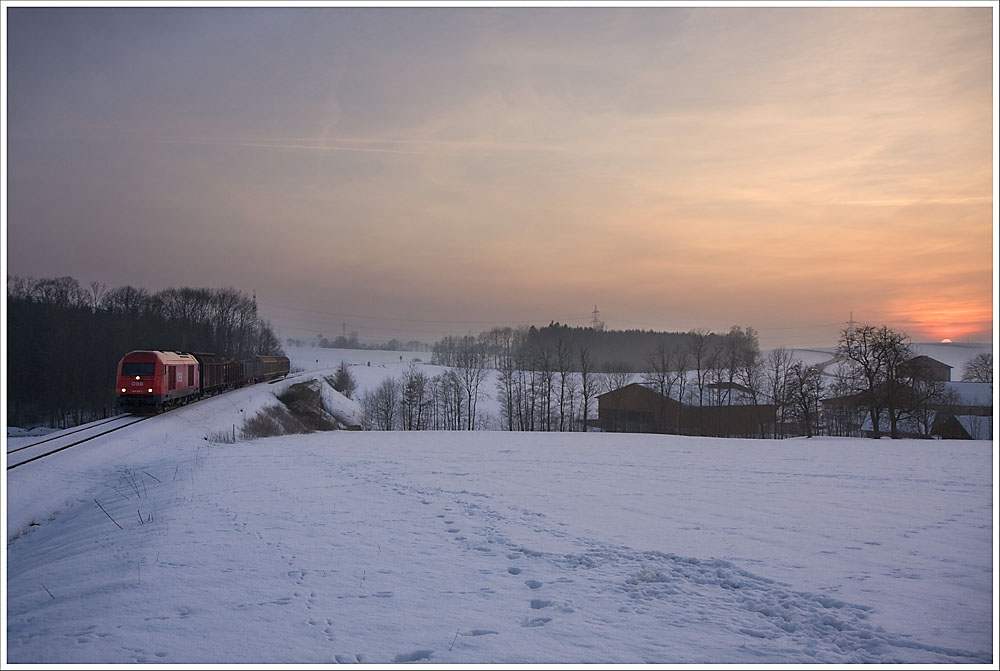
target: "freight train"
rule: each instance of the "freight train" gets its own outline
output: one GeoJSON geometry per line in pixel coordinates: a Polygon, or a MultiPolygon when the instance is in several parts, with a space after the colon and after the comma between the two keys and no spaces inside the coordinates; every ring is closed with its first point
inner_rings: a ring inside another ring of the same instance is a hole
{"type": "Polygon", "coordinates": [[[136,350],[125,355],[118,364],[116,394],[120,411],[138,414],[155,414],[175,406],[189,403],[205,397],[243,386],[286,376],[290,369],[289,358],[282,356],[256,356],[242,361],[209,353],[196,353],[156,350],[136,350]]]}

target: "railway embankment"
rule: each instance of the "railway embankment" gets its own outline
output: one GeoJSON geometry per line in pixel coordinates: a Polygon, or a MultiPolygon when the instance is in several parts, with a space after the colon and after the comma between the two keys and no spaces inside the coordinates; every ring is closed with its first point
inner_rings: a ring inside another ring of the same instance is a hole
{"type": "Polygon", "coordinates": [[[329,387],[329,382],[324,378],[318,378],[292,384],[274,395],[279,403],[270,406],[245,420],[238,434],[244,440],[294,434],[304,434],[319,431],[348,430],[360,430],[360,422],[350,402],[342,403],[345,399],[329,387]]]}

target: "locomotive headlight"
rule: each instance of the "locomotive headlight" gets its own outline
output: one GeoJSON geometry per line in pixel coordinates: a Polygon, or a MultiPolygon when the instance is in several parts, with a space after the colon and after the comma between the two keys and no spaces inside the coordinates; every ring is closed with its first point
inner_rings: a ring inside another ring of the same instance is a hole
{"type": "Polygon", "coordinates": [[[153,389],[152,388],[148,388],[147,392],[152,393],[153,391],[153,389]]]}
{"type": "Polygon", "coordinates": [[[136,380],[140,380],[141,378],[141,377],[137,375],[135,378],[136,380]]]}
{"type": "Polygon", "coordinates": [[[122,393],[126,393],[127,392],[126,388],[122,388],[121,391],[122,393]]]}

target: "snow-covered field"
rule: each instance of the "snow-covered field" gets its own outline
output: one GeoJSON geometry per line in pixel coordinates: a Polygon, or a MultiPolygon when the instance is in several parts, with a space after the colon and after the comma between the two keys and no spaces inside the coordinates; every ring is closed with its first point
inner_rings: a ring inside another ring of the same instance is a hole
{"type": "MultiPolygon", "coordinates": [[[[617,434],[426,433],[338,432],[217,444],[205,440],[271,403],[276,385],[258,385],[194,404],[6,473],[6,662],[13,664],[124,663],[527,663],[996,663],[994,449],[989,442],[834,439],[751,441],[617,434]]],[[[404,365],[397,360],[366,359],[355,370],[404,365]]]]}

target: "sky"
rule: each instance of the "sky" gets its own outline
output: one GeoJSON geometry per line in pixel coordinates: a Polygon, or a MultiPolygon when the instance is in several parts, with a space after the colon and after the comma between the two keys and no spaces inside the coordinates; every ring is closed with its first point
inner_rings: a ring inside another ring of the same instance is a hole
{"type": "Polygon", "coordinates": [[[834,345],[848,319],[900,328],[917,341],[991,341],[994,333],[994,6],[962,7],[310,7],[5,7],[7,124],[5,222],[7,274],[162,289],[179,286],[234,287],[255,297],[282,339],[357,332],[363,341],[424,340],[526,323],[589,326],[595,306],[609,329],[724,330],[735,324],[755,326],[764,346],[834,345]]]}

